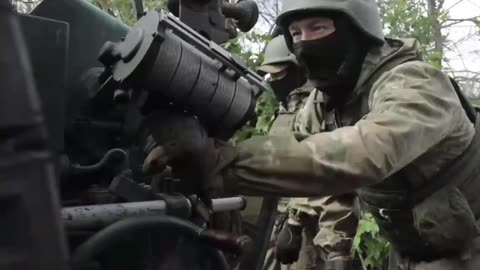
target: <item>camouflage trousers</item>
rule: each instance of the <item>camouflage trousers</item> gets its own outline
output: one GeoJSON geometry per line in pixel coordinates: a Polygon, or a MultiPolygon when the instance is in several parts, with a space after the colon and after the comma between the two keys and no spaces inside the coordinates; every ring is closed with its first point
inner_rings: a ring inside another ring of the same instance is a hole
{"type": "Polygon", "coordinates": [[[265,258],[265,262],[263,270],[324,270],[324,262],[320,253],[320,249],[314,245],[313,240],[318,230],[312,226],[307,227],[303,229],[302,234],[302,246],[299,255],[298,261],[292,264],[288,265],[282,264],[275,258],[274,249],[274,245],[279,232],[280,232],[283,227],[285,221],[280,224],[276,223],[275,227],[272,233],[271,241],[265,258]]]}
{"type": "Polygon", "coordinates": [[[332,258],[338,255],[349,255],[352,247],[354,235],[355,236],[358,224],[358,213],[354,213],[355,203],[355,194],[342,194],[344,195],[328,196],[319,198],[311,202],[312,207],[314,207],[319,214],[318,226],[319,230],[313,240],[314,244],[319,247],[324,251],[328,259],[332,258]]]}
{"type": "MultiPolygon", "coordinates": [[[[308,207],[314,210],[319,216],[318,223],[309,228],[305,228],[302,233],[303,240],[298,262],[291,265],[283,265],[274,258],[273,249],[276,237],[284,225],[277,222],[272,234],[270,248],[267,252],[264,268],[264,270],[280,270],[293,269],[297,270],[310,269],[324,269],[325,260],[333,257],[336,255],[348,255],[351,249],[354,235],[355,235],[358,223],[357,215],[353,213],[355,194],[344,194],[346,195],[329,196],[308,199],[308,207]]],[[[297,203],[300,207],[297,209],[302,209],[300,203],[297,203]]]]}
{"type": "Polygon", "coordinates": [[[478,238],[473,239],[471,247],[467,249],[464,253],[460,255],[447,258],[444,258],[428,262],[413,262],[408,259],[401,256],[396,252],[392,249],[389,260],[389,265],[388,270],[476,270],[480,269],[480,236],[476,237],[478,238]]]}

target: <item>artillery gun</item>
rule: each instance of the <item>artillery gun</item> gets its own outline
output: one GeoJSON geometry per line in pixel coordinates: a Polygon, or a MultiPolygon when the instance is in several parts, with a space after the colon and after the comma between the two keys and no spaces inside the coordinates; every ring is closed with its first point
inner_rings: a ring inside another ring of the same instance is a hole
{"type": "MultiPolygon", "coordinates": [[[[144,136],[147,117],[154,113],[163,115],[162,121],[182,124],[186,131],[175,135],[168,130],[163,131],[167,138],[182,137],[181,143],[194,147],[198,134],[187,128],[198,124],[212,137],[228,140],[233,133],[253,117],[256,98],[266,89],[261,77],[247,68],[242,60],[226,51],[219,45],[236,36],[238,30],[247,32],[257,23],[258,11],[255,2],[246,0],[233,3],[216,0],[181,0],[168,2],[169,12],[158,10],[144,12],[142,0],[132,1],[139,19],[131,28],[85,0],[44,0],[30,14],[16,14],[5,0],[0,3],[1,52],[0,135],[0,269],[106,269],[232,269],[261,269],[273,223],[277,200],[265,199],[256,225],[251,223],[250,231],[215,226],[226,220],[230,225],[247,203],[243,197],[207,196],[196,184],[177,177],[169,169],[153,177],[142,174],[144,136]]],[[[198,171],[198,182],[202,182],[202,160],[190,160],[184,170],[198,171]]]]}

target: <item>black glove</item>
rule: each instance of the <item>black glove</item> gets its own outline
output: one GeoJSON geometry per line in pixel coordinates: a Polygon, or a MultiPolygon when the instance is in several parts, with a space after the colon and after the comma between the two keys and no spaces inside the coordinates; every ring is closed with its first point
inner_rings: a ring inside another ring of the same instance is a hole
{"type": "Polygon", "coordinates": [[[149,175],[157,174],[163,171],[168,164],[171,167],[173,176],[191,184],[196,185],[200,192],[212,196],[217,196],[223,189],[223,179],[218,177],[221,170],[234,160],[235,154],[234,148],[228,144],[209,137],[206,131],[197,119],[187,113],[175,111],[165,111],[156,111],[147,116],[144,122],[143,147],[145,155],[143,166],[143,172],[149,175]]]}
{"type": "Polygon", "coordinates": [[[210,159],[206,159],[205,154],[209,152],[210,140],[206,131],[197,119],[189,114],[184,112],[165,109],[161,110],[155,111],[146,116],[142,124],[141,146],[142,144],[146,156],[143,170],[148,174],[152,174],[161,172],[167,164],[172,166],[173,172],[177,168],[193,169],[197,177],[199,176],[199,170],[203,171],[210,159]]]}
{"type": "Polygon", "coordinates": [[[299,225],[293,225],[286,223],[283,228],[280,232],[277,239],[275,251],[276,259],[283,264],[291,264],[298,260],[302,244],[302,231],[303,227],[299,225]]]}
{"type": "Polygon", "coordinates": [[[159,109],[148,114],[143,120],[139,129],[139,141],[138,146],[143,149],[144,156],[143,171],[145,175],[151,176],[160,174],[168,165],[171,169],[173,177],[181,180],[180,184],[183,192],[196,193],[200,196],[207,197],[202,186],[207,182],[207,177],[214,166],[215,162],[215,158],[211,150],[211,140],[199,120],[187,113],[168,108],[159,109]]]}

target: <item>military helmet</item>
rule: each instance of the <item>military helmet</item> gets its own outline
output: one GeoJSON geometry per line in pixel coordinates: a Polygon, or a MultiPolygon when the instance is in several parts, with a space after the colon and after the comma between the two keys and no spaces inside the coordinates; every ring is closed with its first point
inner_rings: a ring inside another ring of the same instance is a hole
{"type": "Polygon", "coordinates": [[[276,24],[284,29],[284,33],[288,33],[287,28],[293,16],[304,14],[309,14],[317,12],[334,12],[344,14],[364,33],[369,37],[380,44],[384,43],[383,29],[377,5],[375,0],[284,0],[282,6],[279,16],[277,17],[276,24]]]}
{"type": "Polygon", "coordinates": [[[264,61],[258,69],[258,71],[269,73],[277,73],[283,70],[292,64],[298,65],[295,55],[291,53],[287,47],[285,40],[283,35],[279,35],[271,40],[266,47],[264,57],[264,61]]]}

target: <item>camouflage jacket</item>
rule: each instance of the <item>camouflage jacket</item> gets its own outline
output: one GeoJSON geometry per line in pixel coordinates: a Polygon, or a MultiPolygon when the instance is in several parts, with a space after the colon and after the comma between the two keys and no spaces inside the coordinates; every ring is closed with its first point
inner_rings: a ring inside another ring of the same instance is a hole
{"type": "MultiPolygon", "coordinates": [[[[414,39],[388,40],[383,47],[371,50],[364,61],[363,68],[356,88],[346,104],[346,109],[354,100],[363,99],[367,107],[358,111],[357,115],[353,112],[343,115],[334,115],[338,129],[331,132],[318,133],[311,129],[322,125],[313,111],[306,109],[299,121],[316,123],[303,132],[274,136],[261,136],[250,138],[236,146],[237,158],[223,173],[225,187],[231,191],[248,195],[272,195],[290,197],[306,197],[330,195],[351,192],[358,188],[380,183],[407,166],[429,179],[433,175],[462,153],[474,136],[474,127],[467,117],[447,76],[435,67],[420,61],[412,61],[400,64],[380,75],[369,89],[364,86],[383,64],[419,54],[419,45],[414,39]]],[[[314,109],[318,94],[316,90],[311,93],[305,107],[314,109]]]]}

